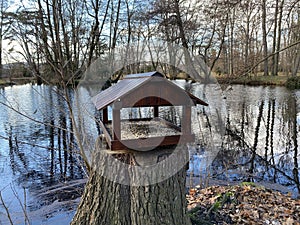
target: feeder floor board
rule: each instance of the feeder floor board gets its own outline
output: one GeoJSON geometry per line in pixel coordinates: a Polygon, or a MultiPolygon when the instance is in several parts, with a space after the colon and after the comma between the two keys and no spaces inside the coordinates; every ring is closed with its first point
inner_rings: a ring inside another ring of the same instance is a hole
{"type": "MultiPolygon", "coordinates": [[[[168,122],[165,122],[161,120],[157,121],[156,120],[144,121],[131,121],[125,120],[127,121],[121,121],[121,140],[125,140],[145,138],[158,137],[169,136],[178,135],[182,135],[182,132],[168,125],[168,122]]],[[[112,134],[112,125],[110,124],[106,124],[107,129],[109,132],[111,136],[112,134]]]]}

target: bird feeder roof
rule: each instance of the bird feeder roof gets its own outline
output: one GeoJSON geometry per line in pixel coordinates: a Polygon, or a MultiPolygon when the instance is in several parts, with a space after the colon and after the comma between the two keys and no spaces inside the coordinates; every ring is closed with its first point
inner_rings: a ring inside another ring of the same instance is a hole
{"type": "MultiPolygon", "coordinates": [[[[109,88],[102,91],[98,94],[92,98],[92,100],[98,111],[110,105],[117,101],[128,98],[126,102],[132,100],[134,104],[135,97],[140,97],[146,94],[146,97],[153,98],[157,98],[159,91],[159,96],[163,99],[174,98],[177,105],[184,105],[189,104],[186,99],[177,97],[184,95],[190,98],[194,105],[198,104],[207,106],[208,104],[203,101],[185,90],[177,85],[166,79],[161,73],[155,71],[146,73],[132,74],[125,76],[124,79],[115,84],[109,88]]],[[[146,104],[142,106],[147,106],[146,104]]],[[[149,104],[149,101],[146,102],[149,104]]]]}

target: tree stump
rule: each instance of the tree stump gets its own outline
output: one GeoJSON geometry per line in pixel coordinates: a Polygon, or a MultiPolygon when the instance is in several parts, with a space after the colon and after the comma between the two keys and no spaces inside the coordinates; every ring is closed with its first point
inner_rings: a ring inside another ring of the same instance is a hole
{"type": "Polygon", "coordinates": [[[92,163],[92,170],[76,213],[71,224],[75,225],[80,224],[117,225],[190,225],[191,223],[187,214],[186,201],[186,172],[188,160],[188,151],[186,146],[176,146],[169,148],[158,148],[149,152],[120,151],[96,150],[92,163]]]}

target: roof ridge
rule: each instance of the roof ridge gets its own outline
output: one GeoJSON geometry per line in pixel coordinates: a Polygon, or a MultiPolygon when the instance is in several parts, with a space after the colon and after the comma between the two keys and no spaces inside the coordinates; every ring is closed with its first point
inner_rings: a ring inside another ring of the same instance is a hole
{"type": "Polygon", "coordinates": [[[153,71],[151,72],[146,72],[142,73],[130,74],[126,75],[123,79],[134,79],[139,78],[154,77],[154,76],[159,77],[163,77],[165,76],[161,73],[157,71],[153,71]]]}

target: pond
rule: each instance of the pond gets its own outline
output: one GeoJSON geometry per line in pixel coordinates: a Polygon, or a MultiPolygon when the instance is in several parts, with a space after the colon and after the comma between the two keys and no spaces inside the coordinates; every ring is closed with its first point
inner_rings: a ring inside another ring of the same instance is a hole
{"type": "Polygon", "coordinates": [[[300,91],[290,91],[283,87],[260,86],[256,87],[239,85],[228,86],[224,92],[225,110],[224,132],[221,138],[221,142],[214,147],[219,149],[215,153],[211,165],[207,168],[197,168],[197,165],[205,164],[206,158],[206,151],[205,146],[201,148],[192,155],[192,168],[189,172],[201,176],[203,174],[207,175],[213,179],[241,182],[243,181],[268,183],[273,187],[277,186],[280,190],[291,191],[296,197],[300,192],[299,175],[299,149],[300,107],[300,91]]]}
{"type": "MultiPolygon", "coordinates": [[[[216,181],[235,182],[250,181],[276,184],[286,188],[297,196],[300,189],[299,180],[299,159],[300,91],[290,91],[283,87],[274,87],[233,85],[220,88],[218,85],[205,86],[198,84],[191,84],[184,81],[176,81],[176,83],[209,103],[209,107],[199,106],[193,110],[192,124],[193,130],[196,135],[196,142],[189,145],[190,153],[190,166],[187,175],[191,185],[208,185],[216,181]]],[[[68,106],[61,91],[56,87],[44,85],[39,86],[28,84],[26,85],[7,87],[0,89],[0,175],[1,179],[0,188],[3,201],[0,205],[0,224],[8,224],[7,208],[15,224],[26,224],[27,219],[33,224],[68,224],[73,216],[85,183],[87,175],[76,144],[68,106]]],[[[69,89],[70,103],[76,120],[80,121],[79,128],[84,130],[88,140],[95,140],[101,131],[97,126],[93,118],[97,113],[88,99],[95,94],[95,90],[81,87],[75,92],[69,89]],[[86,103],[84,115],[78,109],[78,99],[86,103]]],[[[164,111],[163,115],[166,119],[178,121],[178,111],[175,107],[164,111]]]]}

